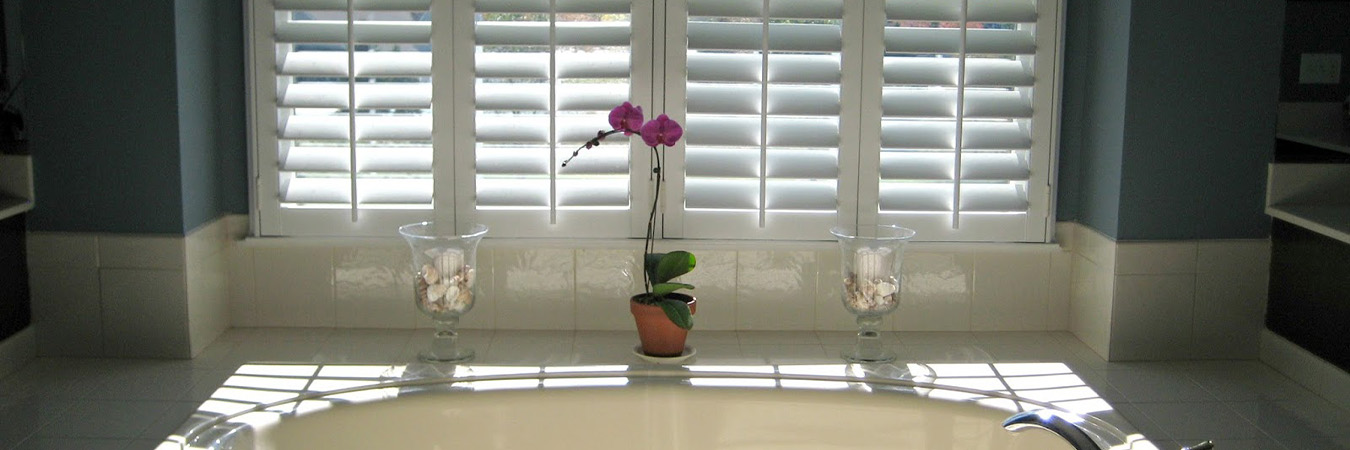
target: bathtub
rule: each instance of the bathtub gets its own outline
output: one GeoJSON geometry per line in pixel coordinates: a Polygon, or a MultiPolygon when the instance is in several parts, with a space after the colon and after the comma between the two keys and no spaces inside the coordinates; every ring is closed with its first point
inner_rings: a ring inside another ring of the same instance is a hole
{"type": "Polygon", "coordinates": [[[800,370],[754,368],[728,371],[717,368],[649,368],[620,366],[609,370],[530,368],[519,374],[507,369],[453,371],[442,376],[385,377],[376,383],[329,384],[330,389],[255,404],[227,414],[199,414],[161,449],[725,449],[1074,449],[1062,437],[1040,428],[1012,433],[1002,425],[1013,413],[1032,410],[1066,419],[1102,448],[1154,448],[1095,418],[1076,415],[1047,404],[999,393],[915,381],[912,377],[879,377],[863,372],[839,374],[836,368],[800,370]]]}

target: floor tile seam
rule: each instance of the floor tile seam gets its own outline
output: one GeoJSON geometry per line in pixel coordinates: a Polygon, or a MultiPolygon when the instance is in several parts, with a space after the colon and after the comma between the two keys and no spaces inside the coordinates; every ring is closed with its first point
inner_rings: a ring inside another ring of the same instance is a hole
{"type": "MultiPolygon", "coordinates": [[[[1131,402],[1130,404],[1134,406],[1150,420],[1157,424],[1157,419],[1137,405],[1158,404],[1180,404],[1184,405],[1197,404],[1209,404],[1218,403],[1231,414],[1239,419],[1251,429],[1255,430],[1259,436],[1255,437],[1226,437],[1220,436],[1206,437],[1201,439],[1231,439],[1235,440],[1248,439],[1257,439],[1264,437],[1275,440],[1265,429],[1259,425],[1254,423],[1246,417],[1231,408],[1228,402],[1218,401],[1167,401],[1163,402],[1131,402]]],[[[1179,439],[1175,437],[1169,436],[1173,441],[1181,441],[1184,439],[1179,439]]],[[[1193,443],[1185,445],[1192,445],[1193,443]]]]}

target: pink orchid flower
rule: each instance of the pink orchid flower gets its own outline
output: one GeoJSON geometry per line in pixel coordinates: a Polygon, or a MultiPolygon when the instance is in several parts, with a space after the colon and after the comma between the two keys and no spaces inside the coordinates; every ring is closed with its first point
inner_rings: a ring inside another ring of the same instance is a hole
{"type": "Polygon", "coordinates": [[[644,142],[649,146],[653,147],[663,144],[667,146],[672,146],[676,144],[682,136],[683,132],[682,128],[676,121],[672,120],[665,114],[661,114],[656,118],[643,124],[640,131],[644,142]]]}
{"type": "Polygon", "coordinates": [[[630,135],[634,132],[638,131],[642,126],[644,118],[641,106],[634,106],[629,102],[626,102],[614,108],[609,115],[609,122],[613,129],[623,131],[625,135],[630,135]]]}

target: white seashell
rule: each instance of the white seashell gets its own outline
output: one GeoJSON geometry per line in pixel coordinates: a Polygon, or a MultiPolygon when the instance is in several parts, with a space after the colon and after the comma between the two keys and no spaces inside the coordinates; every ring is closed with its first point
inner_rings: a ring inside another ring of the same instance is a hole
{"type": "Polygon", "coordinates": [[[472,303],[472,291],[467,289],[462,289],[459,293],[458,297],[456,299],[456,303],[461,309],[469,307],[472,303]]]}
{"type": "Polygon", "coordinates": [[[876,284],[876,295],[881,297],[888,296],[895,293],[898,289],[896,285],[888,282],[882,282],[876,284]]]}
{"type": "Polygon", "coordinates": [[[436,264],[443,274],[450,274],[457,273],[463,264],[463,253],[459,250],[453,249],[445,249],[436,260],[436,264]]]}
{"type": "Polygon", "coordinates": [[[472,268],[468,268],[464,273],[464,283],[467,288],[471,288],[474,286],[476,271],[472,268]]]}
{"type": "Polygon", "coordinates": [[[441,277],[440,271],[433,266],[429,264],[424,264],[422,269],[423,275],[424,280],[430,285],[437,284],[441,277]]]}
{"type": "Polygon", "coordinates": [[[452,286],[448,284],[433,284],[427,290],[427,302],[435,302],[440,300],[452,286]]]}
{"type": "Polygon", "coordinates": [[[460,293],[460,289],[455,285],[451,284],[447,284],[448,287],[444,294],[444,298],[448,301],[455,301],[459,297],[460,293]]]}
{"type": "Polygon", "coordinates": [[[854,260],[854,270],[859,278],[866,280],[875,280],[887,276],[890,270],[891,256],[892,250],[886,247],[876,248],[869,248],[865,247],[856,249],[854,260]]]}

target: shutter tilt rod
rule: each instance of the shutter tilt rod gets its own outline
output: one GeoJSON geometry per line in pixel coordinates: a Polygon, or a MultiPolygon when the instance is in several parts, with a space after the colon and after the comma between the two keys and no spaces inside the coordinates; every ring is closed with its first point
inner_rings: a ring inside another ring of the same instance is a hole
{"type": "Polygon", "coordinates": [[[355,82],[356,78],[355,55],[354,17],[355,11],[354,0],[347,0],[347,31],[348,85],[349,165],[350,196],[351,206],[351,221],[354,223],[358,221],[359,210],[358,201],[357,164],[357,150],[356,89],[355,82]]]}
{"type": "Polygon", "coordinates": [[[767,130],[769,85],[769,62],[770,0],[762,0],[762,21],[761,58],[762,62],[761,71],[761,113],[760,136],[759,199],[758,211],[759,215],[759,227],[764,229],[766,221],[767,199],[767,130]]]}
{"type": "Polygon", "coordinates": [[[557,56],[556,52],[557,10],[556,0],[549,0],[549,7],[549,124],[549,135],[548,139],[549,157],[549,211],[550,215],[549,225],[557,225],[557,184],[558,168],[556,150],[557,121],[556,98],[558,85],[556,64],[557,56]]]}
{"type": "Polygon", "coordinates": [[[960,22],[960,37],[957,80],[956,118],[954,158],[953,208],[952,215],[952,229],[959,229],[960,223],[961,197],[962,163],[962,152],[964,144],[964,102],[966,83],[966,74],[969,0],[962,0],[960,22]]]}

